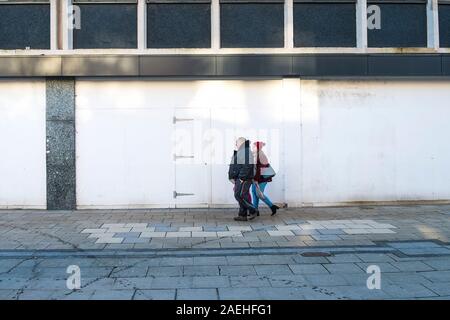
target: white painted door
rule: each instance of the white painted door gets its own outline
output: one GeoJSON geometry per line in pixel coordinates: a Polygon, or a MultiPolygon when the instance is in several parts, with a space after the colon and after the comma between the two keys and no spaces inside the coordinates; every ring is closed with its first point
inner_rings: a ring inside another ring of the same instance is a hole
{"type": "Polygon", "coordinates": [[[45,87],[45,80],[0,80],[0,208],[29,208],[46,209],[46,142],[45,87]]]}
{"type": "Polygon", "coordinates": [[[267,190],[273,201],[283,202],[283,170],[279,152],[282,142],[278,134],[283,130],[282,115],[282,84],[281,80],[259,81],[215,80],[181,81],[110,80],[76,80],[77,172],[77,194],[78,208],[119,208],[236,206],[231,184],[227,176],[228,166],[234,147],[234,140],[242,134],[253,140],[261,138],[268,142],[267,153],[278,172],[277,177],[267,190]]]}
{"type": "Polygon", "coordinates": [[[211,149],[208,134],[210,127],[210,110],[203,108],[196,109],[192,108],[176,108],[173,120],[174,127],[173,152],[173,160],[175,164],[175,186],[173,196],[177,207],[196,206],[207,206],[210,202],[211,187],[210,168],[211,149]]]}

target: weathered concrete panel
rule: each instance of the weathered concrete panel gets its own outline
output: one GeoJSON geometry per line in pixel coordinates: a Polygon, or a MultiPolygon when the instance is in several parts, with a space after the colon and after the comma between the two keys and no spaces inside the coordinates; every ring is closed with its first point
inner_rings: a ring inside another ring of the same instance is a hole
{"type": "Polygon", "coordinates": [[[440,55],[419,55],[421,56],[414,55],[368,55],[368,70],[369,76],[401,76],[405,77],[410,76],[440,76],[442,71],[442,60],[440,55]]]}
{"type": "Polygon", "coordinates": [[[35,76],[39,77],[46,76],[59,76],[61,73],[61,57],[18,57],[20,56],[13,57],[10,56],[6,57],[0,57],[0,77],[22,77],[35,76]]]}
{"type": "Polygon", "coordinates": [[[304,55],[302,56],[295,56],[293,59],[293,68],[294,74],[302,76],[367,76],[367,56],[365,55],[304,55]]]}
{"type": "Polygon", "coordinates": [[[215,56],[142,56],[139,63],[140,67],[139,72],[140,76],[212,76],[216,74],[215,60],[215,56]]]}
{"type": "Polygon", "coordinates": [[[138,70],[139,66],[138,56],[100,56],[96,57],[92,56],[83,56],[77,57],[74,56],[70,57],[62,57],[62,75],[65,76],[139,76],[138,70]]]}
{"type": "Polygon", "coordinates": [[[275,76],[292,75],[292,56],[286,55],[285,56],[279,55],[278,56],[272,55],[231,55],[227,56],[217,56],[217,76],[275,76]]]}

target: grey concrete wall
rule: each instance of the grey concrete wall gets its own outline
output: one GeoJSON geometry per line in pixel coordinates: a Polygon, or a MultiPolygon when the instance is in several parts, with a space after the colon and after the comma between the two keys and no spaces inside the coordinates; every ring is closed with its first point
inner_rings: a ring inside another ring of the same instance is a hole
{"type": "Polygon", "coordinates": [[[76,208],[76,177],[75,154],[75,80],[72,78],[47,78],[46,83],[46,125],[47,147],[47,209],[52,210],[70,210],[76,208]]]}

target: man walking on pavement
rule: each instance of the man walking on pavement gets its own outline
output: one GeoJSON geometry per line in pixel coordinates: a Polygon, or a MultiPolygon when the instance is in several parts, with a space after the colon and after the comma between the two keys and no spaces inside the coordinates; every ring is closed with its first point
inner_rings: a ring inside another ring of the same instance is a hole
{"type": "Polygon", "coordinates": [[[250,148],[250,141],[242,137],[239,137],[236,142],[236,149],[234,152],[229,168],[229,174],[228,172],[229,179],[234,185],[234,196],[240,207],[238,216],[233,219],[236,221],[245,221],[254,219],[258,214],[257,210],[249,200],[250,196],[249,190],[252,185],[255,172],[255,163],[250,148]]]}

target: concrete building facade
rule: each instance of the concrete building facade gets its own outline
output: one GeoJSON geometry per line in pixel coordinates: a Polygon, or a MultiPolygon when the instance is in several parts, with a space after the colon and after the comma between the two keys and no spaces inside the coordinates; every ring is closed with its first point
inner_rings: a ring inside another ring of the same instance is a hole
{"type": "Polygon", "coordinates": [[[0,208],[75,209],[79,208],[224,207],[236,205],[226,173],[236,137],[245,136],[252,140],[263,140],[277,175],[268,191],[274,201],[292,206],[323,206],[367,203],[450,202],[450,152],[448,147],[450,106],[450,2],[434,0],[285,0],[76,0],[0,0],[0,174],[0,208]]]}

